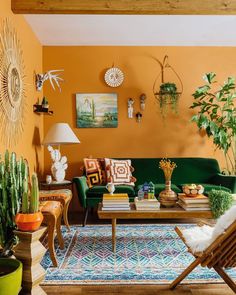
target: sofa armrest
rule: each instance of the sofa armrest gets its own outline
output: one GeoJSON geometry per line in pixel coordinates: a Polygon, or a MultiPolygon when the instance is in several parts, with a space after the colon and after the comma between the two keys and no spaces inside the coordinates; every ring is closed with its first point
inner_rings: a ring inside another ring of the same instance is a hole
{"type": "Polygon", "coordinates": [[[83,208],[85,208],[87,207],[86,200],[87,196],[86,195],[88,188],[87,182],[86,181],[86,177],[84,176],[80,176],[82,177],[74,177],[73,179],[73,183],[75,183],[75,185],[77,192],[80,204],[83,208]]]}
{"type": "Polygon", "coordinates": [[[221,185],[226,187],[230,189],[232,193],[236,193],[236,176],[230,175],[224,175],[219,173],[215,175],[212,180],[214,184],[221,185]]]}

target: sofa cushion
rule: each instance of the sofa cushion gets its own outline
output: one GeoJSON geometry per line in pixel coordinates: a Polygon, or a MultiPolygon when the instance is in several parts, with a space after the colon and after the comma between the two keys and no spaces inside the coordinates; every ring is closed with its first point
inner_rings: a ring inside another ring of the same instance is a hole
{"type": "MultiPolygon", "coordinates": [[[[157,196],[159,195],[161,191],[165,190],[165,184],[154,184],[155,188],[155,195],[157,196]]],[[[179,187],[172,183],[171,185],[171,189],[176,193],[181,193],[181,189],[179,187]]],[[[136,195],[138,191],[142,186],[143,185],[141,185],[139,185],[135,187],[136,195]]]]}
{"type": "Polygon", "coordinates": [[[134,182],[137,180],[132,176],[133,167],[131,167],[131,161],[129,160],[120,160],[105,158],[105,162],[107,175],[107,182],[111,182],[115,185],[128,184],[134,186],[134,182]]]}
{"type": "Polygon", "coordinates": [[[84,164],[87,181],[89,187],[91,187],[94,185],[102,184],[102,175],[100,165],[97,159],[85,158],[84,159],[84,164]]]}
{"type": "MultiPolygon", "coordinates": [[[[88,189],[87,193],[87,197],[89,198],[98,197],[102,197],[103,194],[108,192],[105,186],[97,185],[98,186],[93,186],[93,187],[88,189]]],[[[115,193],[126,193],[130,196],[128,197],[133,197],[135,196],[135,192],[133,187],[128,185],[119,185],[115,187],[115,193]]]]}
{"type": "MultiPolygon", "coordinates": [[[[198,183],[196,184],[201,184],[204,188],[204,193],[202,194],[206,194],[213,189],[219,190],[223,190],[228,192],[231,193],[231,190],[230,189],[223,186],[211,184],[205,183],[198,183]]],[[[186,184],[182,184],[177,186],[181,189],[181,193],[182,191],[182,186],[186,184]]]]}

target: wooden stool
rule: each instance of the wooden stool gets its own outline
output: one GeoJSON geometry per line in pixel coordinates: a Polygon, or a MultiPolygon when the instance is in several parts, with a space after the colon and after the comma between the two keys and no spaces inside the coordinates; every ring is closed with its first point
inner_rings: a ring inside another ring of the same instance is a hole
{"type": "Polygon", "coordinates": [[[70,202],[72,198],[72,191],[68,189],[61,189],[57,190],[41,190],[39,191],[40,197],[40,201],[46,201],[51,200],[58,201],[62,204],[63,208],[63,218],[64,222],[67,227],[68,231],[70,231],[70,228],[68,220],[68,209],[70,202]]]}
{"type": "Polygon", "coordinates": [[[43,221],[44,222],[42,223],[47,225],[48,238],[48,245],[50,256],[51,259],[54,267],[57,267],[58,265],[55,252],[54,241],[54,239],[55,229],[57,234],[60,249],[64,249],[64,241],[61,232],[61,225],[62,207],[60,202],[56,201],[43,201],[45,202],[40,202],[40,209],[44,217],[43,221]]]}

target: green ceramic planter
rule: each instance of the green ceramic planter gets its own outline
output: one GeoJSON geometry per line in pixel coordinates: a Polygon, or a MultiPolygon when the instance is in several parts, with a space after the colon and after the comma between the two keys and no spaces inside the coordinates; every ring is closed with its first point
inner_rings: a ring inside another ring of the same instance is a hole
{"type": "Polygon", "coordinates": [[[11,258],[0,258],[0,272],[5,271],[5,270],[9,271],[8,274],[4,275],[0,275],[0,295],[16,295],[20,292],[22,279],[22,263],[18,260],[11,258]]]}

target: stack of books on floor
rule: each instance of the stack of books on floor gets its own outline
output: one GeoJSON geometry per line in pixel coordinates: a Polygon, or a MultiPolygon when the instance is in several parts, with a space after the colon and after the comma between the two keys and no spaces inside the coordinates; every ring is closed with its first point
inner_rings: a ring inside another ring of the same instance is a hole
{"type": "Polygon", "coordinates": [[[130,210],[130,208],[129,199],[127,194],[104,194],[103,197],[102,206],[102,210],[105,211],[125,211],[130,210]]]}
{"type": "Polygon", "coordinates": [[[145,199],[139,200],[138,197],[135,197],[134,201],[135,205],[137,211],[155,211],[160,210],[160,204],[156,198],[152,199],[145,199]]]}
{"type": "Polygon", "coordinates": [[[185,193],[182,193],[178,194],[178,202],[179,206],[188,211],[202,211],[202,210],[206,211],[210,211],[211,209],[210,210],[209,200],[207,196],[201,194],[193,197],[189,197],[184,194],[185,193]]]}

